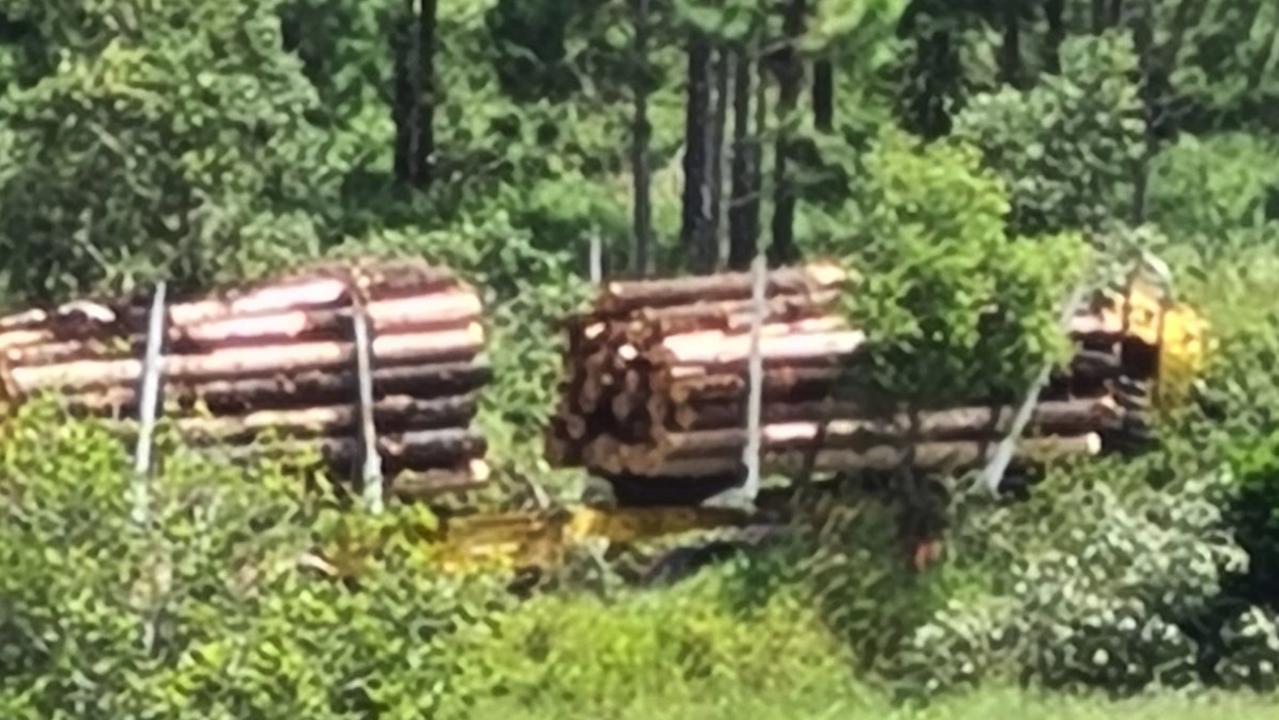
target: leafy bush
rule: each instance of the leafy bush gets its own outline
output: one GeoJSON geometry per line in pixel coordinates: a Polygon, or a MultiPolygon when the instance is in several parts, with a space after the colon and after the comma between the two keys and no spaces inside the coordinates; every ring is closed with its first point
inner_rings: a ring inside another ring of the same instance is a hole
{"type": "Polygon", "coordinates": [[[1200,405],[1178,409],[1162,423],[1163,448],[1144,456],[1055,469],[1036,487],[1028,501],[1003,507],[962,504],[948,542],[953,558],[943,573],[963,572],[983,580],[963,595],[948,589],[943,608],[931,597],[922,603],[935,611],[883,665],[882,673],[905,688],[943,689],[1002,678],[1052,686],[1093,687],[1112,692],[1131,692],[1153,686],[1215,681],[1264,687],[1273,680],[1270,610],[1249,605],[1273,599],[1276,524],[1276,418],[1273,409],[1279,390],[1272,372],[1279,331],[1275,316],[1273,258],[1261,248],[1226,261],[1206,262],[1194,247],[1173,242],[1167,250],[1177,269],[1182,298],[1204,311],[1211,323],[1216,344],[1199,391],[1200,405]]]}
{"type": "Polygon", "coordinates": [[[465,667],[461,648],[483,636],[505,601],[496,577],[459,582],[440,577],[427,555],[411,544],[389,544],[366,556],[352,587],[311,574],[315,553],[326,547],[334,560],[338,549],[386,534],[402,523],[430,520],[398,512],[377,520],[350,514],[322,496],[305,495],[304,478],[273,463],[239,469],[168,448],[163,477],[154,481],[150,527],[134,526],[129,517],[129,461],[116,437],[96,425],[70,422],[44,404],[24,408],[5,428],[0,444],[0,490],[7,501],[0,519],[0,603],[5,642],[0,658],[0,710],[6,718],[413,717],[462,709],[475,696],[459,683],[465,667]]]}
{"type": "Polygon", "coordinates": [[[1220,253],[1228,248],[1221,235],[1233,229],[1260,227],[1273,220],[1279,220],[1279,147],[1261,137],[1238,133],[1232,133],[1199,138],[1188,134],[1157,156],[1151,170],[1149,205],[1151,220],[1183,236],[1201,236],[1213,243],[1204,249],[1220,253]]]}
{"type": "Polygon", "coordinates": [[[905,686],[934,690],[993,677],[1075,688],[1092,687],[1128,693],[1154,685],[1181,685],[1197,680],[1197,646],[1183,626],[1206,612],[1219,593],[1228,574],[1246,567],[1247,556],[1235,543],[1220,509],[1233,483],[1229,472],[1197,467],[1188,453],[1178,456],[1179,477],[1164,477],[1165,463],[1154,457],[1123,465],[1109,463],[1052,472],[1027,503],[971,513],[970,522],[959,525],[953,551],[986,569],[991,580],[989,594],[970,602],[953,602],[914,632],[900,654],[890,659],[887,674],[905,686]]]}
{"type": "Polygon", "coordinates": [[[1252,606],[1228,624],[1222,631],[1224,646],[1223,657],[1215,668],[1224,685],[1233,689],[1246,688],[1268,693],[1279,689],[1279,620],[1273,612],[1252,606]]]}
{"type": "Polygon", "coordinates": [[[536,598],[501,626],[493,644],[479,654],[474,670],[495,681],[494,696],[524,711],[549,707],[571,707],[575,713],[612,714],[644,699],[677,702],[735,692],[743,687],[798,695],[848,684],[847,656],[824,630],[802,595],[773,583],[745,586],[762,578],[745,566],[730,565],[661,592],[628,591],[609,599],[576,594],[536,598]]]}
{"type": "Polygon", "coordinates": [[[981,166],[978,154],[967,147],[941,143],[923,144],[901,133],[885,133],[863,162],[853,203],[823,225],[814,221],[810,250],[845,258],[859,277],[846,295],[845,307],[856,327],[864,328],[870,340],[873,384],[890,396],[937,403],[1020,392],[1042,364],[1064,350],[1058,319],[1071,285],[1077,282],[1085,249],[1078,236],[1066,235],[1027,240],[1011,236],[1004,220],[1010,209],[1002,181],[981,166]]]}
{"type": "Polygon", "coordinates": [[[17,19],[37,28],[41,41],[26,44],[29,63],[49,70],[32,85],[14,85],[0,101],[0,202],[7,218],[0,232],[0,246],[9,261],[3,282],[12,293],[39,297],[90,288],[126,291],[164,276],[186,285],[258,275],[319,252],[325,234],[314,218],[336,199],[347,160],[327,151],[325,139],[307,119],[317,100],[296,59],[283,52],[275,1],[166,3],[162,11],[135,2],[101,3],[75,11],[56,3],[10,3],[17,19]]]}
{"type": "Polygon", "coordinates": [[[1132,207],[1134,162],[1142,155],[1144,122],[1135,78],[1137,59],[1129,36],[1111,33],[1100,36],[1070,38],[1061,46],[1062,74],[1046,77],[1025,92],[1007,88],[994,93],[975,96],[955,120],[954,137],[981,148],[986,164],[1007,181],[1012,203],[1010,225],[1020,235],[1103,229],[1114,220],[1128,216],[1132,207]]]}

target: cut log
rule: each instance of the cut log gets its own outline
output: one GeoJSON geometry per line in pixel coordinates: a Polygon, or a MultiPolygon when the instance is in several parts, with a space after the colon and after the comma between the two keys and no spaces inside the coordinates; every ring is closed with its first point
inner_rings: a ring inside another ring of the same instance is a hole
{"type": "MultiPolygon", "coordinates": [[[[763,409],[763,420],[771,426],[805,427],[808,438],[816,437],[819,426],[826,423],[829,438],[853,432],[853,426],[879,437],[906,437],[911,431],[911,416],[902,411],[887,417],[877,417],[856,403],[827,400],[796,403],[769,403],[763,409]]],[[[1118,429],[1123,426],[1125,412],[1110,396],[1087,399],[1043,402],[1036,406],[1030,426],[1043,434],[1073,434],[1118,429]]],[[[942,410],[914,412],[917,436],[922,439],[940,440],[1007,434],[1015,408],[1007,406],[991,407],[974,406],[942,410]]],[[[741,402],[722,402],[702,407],[685,406],[680,426],[695,431],[681,434],[691,438],[683,442],[695,445],[698,432],[725,428],[740,433],[744,410],[741,402]]]]}
{"type": "MultiPolygon", "coordinates": [[[[833,383],[841,379],[846,372],[843,367],[779,367],[765,370],[763,381],[765,400],[778,400],[784,398],[795,400],[807,398],[814,395],[820,398],[829,396],[833,383]]],[[[741,374],[717,374],[673,381],[663,390],[674,404],[720,400],[739,400],[746,392],[746,380],[741,374]]]]}
{"type": "MultiPolygon", "coordinates": [[[[638,309],[676,305],[705,301],[743,300],[750,298],[751,278],[750,273],[729,273],[709,276],[688,277],[665,280],[614,282],[608,284],[595,306],[596,315],[614,315],[638,309]]],[[[849,278],[845,270],[833,264],[815,264],[807,267],[778,270],[769,274],[767,290],[768,295],[804,293],[811,293],[834,288],[849,278]]]]}
{"type": "MultiPolygon", "coordinates": [[[[347,366],[352,363],[354,348],[350,342],[312,342],[287,345],[222,349],[201,355],[178,355],[165,358],[165,377],[174,381],[219,379],[347,366]]],[[[141,361],[133,359],[115,360],[85,360],[47,365],[10,368],[7,381],[9,397],[23,397],[40,390],[74,391],[90,388],[107,388],[135,383],[141,374],[141,361]]],[[[477,322],[464,329],[382,336],[373,341],[374,361],[385,363],[412,361],[426,363],[462,359],[477,354],[483,343],[483,329],[477,322]]]]}
{"type": "Polygon", "coordinates": [[[450,271],[419,263],[399,262],[361,266],[332,263],[306,269],[302,277],[266,284],[243,292],[229,293],[223,297],[176,304],[169,308],[169,323],[173,326],[184,326],[230,318],[349,303],[350,284],[354,283],[371,299],[398,297],[407,291],[416,294],[458,285],[461,281],[450,271]]]}
{"type": "Polygon", "coordinates": [[[168,310],[168,321],[171,326],[179,327],[220,320],[239,315],[243,316],[281,311],[305,307],[317,307],[344,302],[348,296],[348,285],[344,280],[336,278],[313,278],[271,285],[247,292],[239,297],[223,299],[210,299],[172,305],[168,310]]]}
{"type": "Polygon", "coordinates": [[[51,330],[43,328],[37,329],[26,329],[10,330],[0,334],[0,349],[18,348],[53,341],[57,338],[51,330]]]}
{"type": "MultiPolygon", "coordinates": [[[[319,333],[333,335],[350,336],[348,310],[328,309],[324,310],[295,310],[252,317],[238,317],[198,323],[172,329],[172,339],[206,343],[220,343],[236,340],[270,338],[298,338],[319,333]]],[[[475,294],[462,291],[450,291],[368,303],[365,309],[374,331],[380,333],[409,328],[417,329],[473,321],[480,317],[481,302],[475,294]]]]}
{"type": "MultiPolygon", "coordinates": [[[[419,469],[449,468],[482,456],[488,447],[483,436],[468,429],[450,428],[415,431],[379,436],[376,447],[385,463],[396,468],[419,469]]],[[[317,449],[325,462],[338,467],[349,467],[350,463],[359,461],[360,443],[356,438],[324,438],[312,441],[292,440],[243,446],[220,447],[213,453],[228,460],[239,461],[255,458],[298,456],[317,449]]]]}
{"type": "MultiPolygon", "coordinates": [[[[761,355],[768,360],[798,360],[847,356],[859,348],[865,340],[865,333],[856,330],[801,332],[784,334],[773,325],[773,331],[761,337],[759,343],[761,355]]],[[[707,333],[694,337],[687,335],[663,340],[662,349],[673,364],[710,365],[745,362],[751,352],[749,335],[727,335],[723,333],[707,333]]]]}
{"type": "MultiPolygon", "coordinates": [[[[164,389],[167,399],[187,408],[201,402],[214,411],[237,413],[264,407],[292,407],[343,402],[354,396],[357,380],[353,368],[333,372],[317,370],[295,374],[277,374],[271,377],[195,382],[169,382],[164,389]]],[[[418,398],[436,398],[469,393],[478,389],[491,380],[492,370],[486,358],[480,357],[473,361],[378,368],[373,373],[374,397],[383,398],[392,395],[406,395],[418,398]]],[[[72,412],[96,415],[131,410],[136,407],[136,393],[132,387],[124,386],[101,392],[66,396],[64,402],[72,412]]]]}
{"type": "MultiPolygon", "coordinates": [[[[352,433],[359,423],[359,408],[354,403],[287,410],[260,410],[243,416],[182,418],[176,421],[176,428],[190,440],[197,442],[241,442],[250,440],[264,432],[273,431],[287,437],[309,437],[352,433]]],[[[476,412],[478,398],[476,393],[433,400],[424,400],[402,395],[389,396],[377,401],[373,407],[375,423],[379,432],[465,427],[476,412]]]]}
{"type": "MultiPolygon", "coordinates": [[[[882,445],[866,450],[825,450],[817,452],[812,459],[807,452],[794,450],[766,453],[763,465],[768,472],[794,474],[811,465],[814,471],[825,472],[890,471],[909,464],[917,470],[933,472],[955,472],[973,468],[986,461],[995,448],[995,443],[955,441],[916,444],[912,446],[882,445]]],[[[1021,465],[1040,465],[1076,458],[1094,456],[1101,450],[1101,439],[1096,433],[1081,436],[1026,439],[1019,444],[1013,461],[1021,465]]],[[[639,477],[664,478],[687,478],[714,477],[741,471],[741,457],[732,454],[672,461],[633,474],[639,477]]]]}
{"type": "MultiPolygon", "coordinates": [[[[628,328],[650,330],[662,335],[667,335],[697,330],[726,329],[743,329],[749,327],[750,317],[754,310],[752,299],[714,302],[699,302],[692,304],[638,309],[633,313],[628,323],[628,328]]],[[[808,317],[832,315],[840,293],[834,291],[820,291],[805,295],[789,295],[770,298],[766,304],[765,322],[793,321],[808,317]]]]}

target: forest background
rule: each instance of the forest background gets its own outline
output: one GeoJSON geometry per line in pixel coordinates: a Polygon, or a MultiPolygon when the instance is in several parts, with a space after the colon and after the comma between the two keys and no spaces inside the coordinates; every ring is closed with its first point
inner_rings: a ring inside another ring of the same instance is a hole
{"type": "Polygon", "coordinates": [[[883,385],[918,397],[1022,383],[1035,372],[1064,291],[1086,271],[1151,251],[1172,267],[1179,295],[1209,316],[1218,345],[1192,404],[1165,420],[1159,449],[1141,457],[1053,469],[1026,502],[965,501],[950,509],[946,562],[923,575],[906,569],[893,549],[893,501],[857,497],[781,546],[716,566],[670,588],[626,588],[615,566],[584,561],[519,603],[496,574],[445,578],[411,544],[389,547],[353,588],[314,578],[295,559],[314,543],[430,520],[425,509],[399,506],[380,518],[342,511],[281,465],[213,466],[170,444],[156,502],[157,534],[140,537],[128,525],[129,456],[108,432],[35,403],[4,426],[0,452],[0,716],[7,718],[386,718],[475,715],[777,717],[904,713],[989,717],[1029,701],[1044,717],[1174,717],[1210,697],[1217,711],[1268,718],[1266,694],[1279,686],[1279,65],[1279,4],[1252,0],[0,0],[0,292],[10,306],[89,293],[145,293],[160,278],[184,289],[244,281],[311,259],[369,253],[422,256],[461,270],[485,292],[496,378],[482,413],[497,473],[491,506],[520,506],[535,485],[561,503],[580,497],[583,477],[550,471],[539,456],[560,362],[555,323],[586,298],[589,246],[599,242],[609,276],[667,275],[746,267],[760,249],[775,266],[817,254],[850,260],[867,281],[846,304],[884,345],[883,385]],[[992,341],[963,331],[992,316],[1002,323],[992,341]],[[937,362],[972,382],[935,387],[937,362]]]}

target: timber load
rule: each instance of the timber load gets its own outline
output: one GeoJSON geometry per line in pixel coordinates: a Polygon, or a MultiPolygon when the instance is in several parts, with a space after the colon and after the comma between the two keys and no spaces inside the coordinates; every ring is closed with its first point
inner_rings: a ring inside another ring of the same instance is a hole
{"type": "MultiPolygon", "coordinates": [[[[163,309],[160,383],[164,416],[188,442],[232,460],[260,453],[315,448],[336,471],[357,469],[366,448],[363,418],[372,418],[372,443],[396,494],[418,496],[472,487],[486,480],[485,441],[472,427],[480,391],[492,376],[485,356],[481,301],[474,289],[447,270],[416,261],[358,261],[317,265],[257,285],[176,301],[163,309]],[[361,404],[356,314],[365,320],[372,407],[361,404]]],[[[0,380],[10,407],[36,395],[55,394],[77,415],[106,418],[126,432],[138,414],[150,315],[148,297],[118,301],[77,301],[0,317],[0,380]]]]}
{"type": "MultiPolygon", "coordinates": [[[[743,476],[753,316],[751,275],[739,273],[661,280],[612,282],[601,288],[592,310],[567,322],[566,376],[547,440],[547,458],[556,467],[582,467],[619,487],[629,486],[641,499],[684,496],[677,487],[732,486],[743,476]]],[[[761,447],[764,471],[793,477],[811,472],[838,473],[893,470],[908,465],[927,471],[956,471],[982,464],[1013,423],[1015,398],[954,408],[908,408],[853,400],[841,392],[868,340],[860,330],[849,326],[837,308],[841,293],[855,291],[855,279],[837,265],[815,264],[770,272],[758,348],[762,362],[761,447]]],[[[1016,459],[1025,465],[1057,458],[1087,456],[1149,439],[1149,410],[1164,351],[1160,331],[1169,304],[1152,285],[1132,281],[1125,287],[1098,293],[1070,324],[1077,351],[1069,364],[1056,370],[1036,409],[1016,459]]]]}

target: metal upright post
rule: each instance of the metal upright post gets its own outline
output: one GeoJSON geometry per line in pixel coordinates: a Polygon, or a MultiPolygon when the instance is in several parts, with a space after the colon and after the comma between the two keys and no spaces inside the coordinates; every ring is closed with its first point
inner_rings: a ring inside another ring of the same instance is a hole
{"type": "MultiPolygon", "coordinates": [[[[1046,363],[1042,368],[1030,387],[1017,410],[1008,433],[998,444],[989,462],[983,471],[980,482],[991,495],[997,495],[1001,484],[1021,437],[1030,421],[1043,389],[1049,383],[1053,363],[1046,363]]],[[[1083,302],[1087,288],[1086,282],[1079,285],[1074,289],[1063,310],[1060,320],[1063,330],[1069,331],[1069,324],[1083,302]]]]}
{"type": "Polygon", "coordinates": [[[753,308],[751,326],[749,369],[748,428],[748,441],[743,460],[747,468],[747,476],[743,491],[746,500],[753,503],[758,495],[761,479],[761,437],[762,387],[763,370],[760,338],[766,307],[767,261],[763,252],[756,254],[753,264],[752,292],[753,308]]]}
{"type": "Polygon", "coordinates": [[[590,254],[589,261],[589,266],[590,280],[591,284],[597,286],[602,282],[603,276],[603,255],[602,240],[598,232],[593,230],[590,236],[589,250],[590,254]]]}
{"type": "Polygon", "coordinates": [[[162,349],[165,330],[164,322],[166,310],[166,284],[162,281],[157,284],[149,314],[146,349],[144,359],[140,397],[140,428],[135,451],[133,494],[134,498],[133,519],[138,526],[146,526],[150,519],[150,490],[149,485],[152,460],[152,442],[158,410],[160,384],[163,371],[162,349]]]}
{"type": "Polygon", "coordinates": [[[371,344],[367,318],[362,307],[355,307],[352,316],[357,364],[360,417],[360,438],[361,442],[363,498],[367,507],[375,514],[380,514],[384,508],[384,482],[381,460],[377,445],[376,427],[373,410],[372,361],[371,344]]]}

